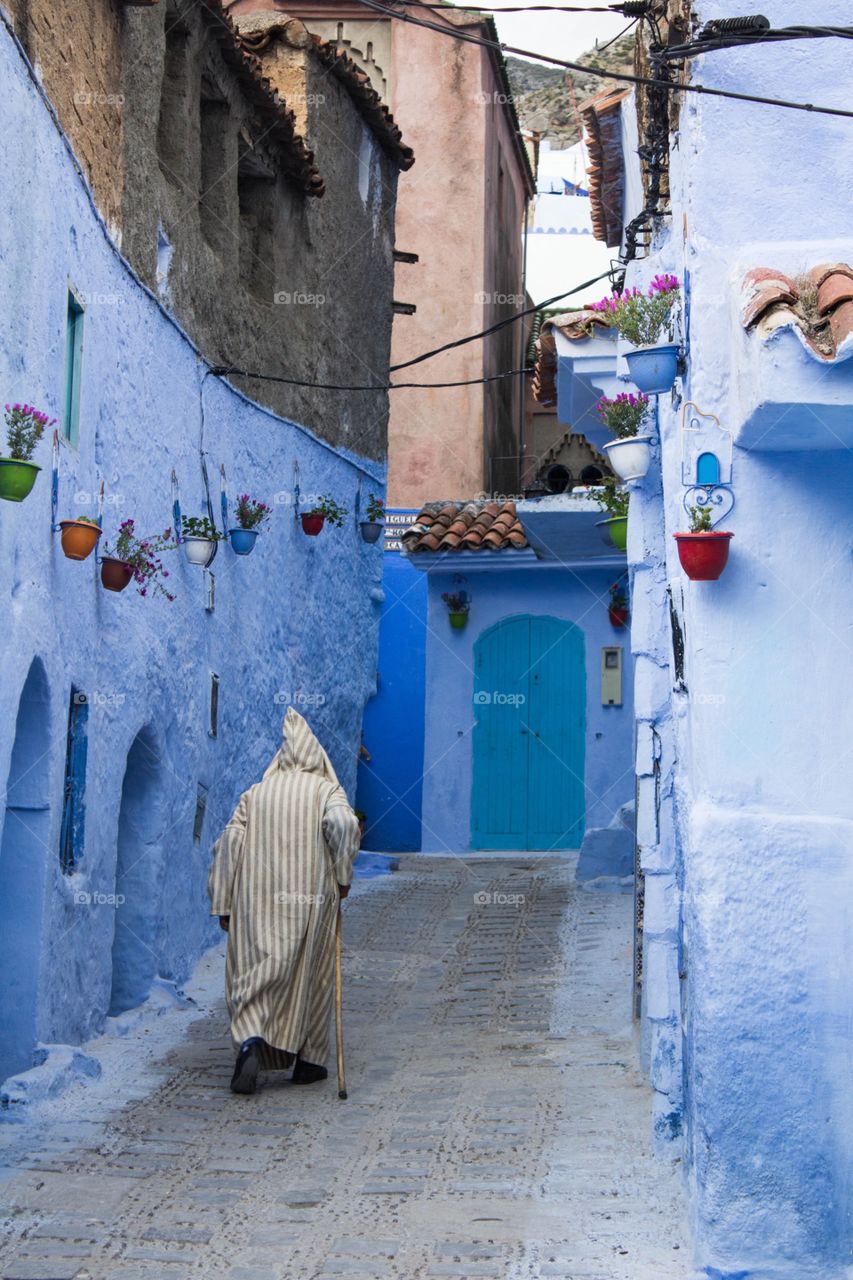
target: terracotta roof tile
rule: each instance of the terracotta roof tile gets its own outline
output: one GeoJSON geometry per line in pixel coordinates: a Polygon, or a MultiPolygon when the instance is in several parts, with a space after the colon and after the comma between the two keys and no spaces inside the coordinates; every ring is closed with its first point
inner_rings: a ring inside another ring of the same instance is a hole
{"type": "Polygon", "coordinates": [[[424,506],[412,526],[402,533],[402,542],[409,553],[461,550],[488,551],[523,549],[529,546],[525,531],[517,516],[515,502],[502,504],[473,501],[464,503],[431,503],[424,506]]]}
{"type": "Polygon", "coordinates": [[[810,270],[805,281],[800,283],[771,268],[754,268],[745,275],[743,282],[742,309],[742,324],[745,329],[756,328],[765,339],[778,329],[785,327],[796,328],[808,348],[822,361],[831,361],[853,355],[853,267],[846,263],[819,264],[810,270]]]}
{"type": "Polygon", "coordinates": [[[318,57],[344,85],[361,113],[383,146],[396,160],[401,170],[406,171],[416,162],[413,150],[403,142],[401,131],[390,111],[372,85],[368,76],[343,49],[337,48],[334,42],[326,41],[315,34],[312,38],[318,57]]]}
{"type": "Polygon", "coordinates": [[[580,106],[580,113],[586,130],[585,139],[590,163],[588,168],[591,215],[594,236],[610,247],[618,247],[621,242],[623,223],[624,185],[624,165],[621,129],[621,104],[631,91],[626,89],[601,93],[580,106]]]}

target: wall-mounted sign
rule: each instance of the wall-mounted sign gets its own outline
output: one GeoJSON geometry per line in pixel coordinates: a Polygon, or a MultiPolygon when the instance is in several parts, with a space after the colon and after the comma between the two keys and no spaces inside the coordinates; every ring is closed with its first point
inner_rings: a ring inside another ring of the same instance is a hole
{"type": "Polygon", "coordinates": [[[386,515],[384,533],[384,551],[389,552],[402,552],[401,534],[412,525],[419,513],[419,509],[388,509],[386,515]]]}

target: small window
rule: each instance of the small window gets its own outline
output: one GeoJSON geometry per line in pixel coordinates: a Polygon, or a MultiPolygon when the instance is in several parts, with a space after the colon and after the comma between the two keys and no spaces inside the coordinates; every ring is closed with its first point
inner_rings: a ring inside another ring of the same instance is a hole
{"type": "Polygon", "coordinates": [[[62,421],[62,428],[65,439],[74,446],[78,444],[79,428],[80,390],[82,371],[84,309],[73,289],[69,288],[67,298],[66,321],[65,388],[62,421]]]}
{"type": "Polygon", "coordinates": [[[84,841],[85,785],[88,740],[87,736],[88,699],[85,693],[72,686],[69,709],[62,816],[60,839],[60,864],[63,873],[72,874],[82,858],[84,841]]]}

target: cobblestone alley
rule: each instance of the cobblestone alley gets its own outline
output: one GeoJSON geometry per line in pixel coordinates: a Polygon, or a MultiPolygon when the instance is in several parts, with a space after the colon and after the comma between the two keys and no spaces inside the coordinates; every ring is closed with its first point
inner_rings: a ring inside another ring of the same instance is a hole
{"type": "Polygon", "coordinates": [[[40,1104],[26,1121],[3,1126],[5,1227],[0,1276],[10,1280],[153,1280],[220,1277],[230,1280],[361,1280],[487,1277],[560,1277],[571,1280],[684,1280],[690,1275],[678,1168],[649,1154],[649,1091],[636,1068],[629,1009],[631,896],[578,891],[564,859],[524,857],[467,861],[418,855],[403,859],[398,875],[356,887],[344,911],[348,1101],[338,1101],[334,1081],[301,1089],[267,1075],[255,1097],[236,1097],[227,1090],[233,1063],[222,1002],[223,951],[210,952],[188,987],[190,1007],[148,1006],[122,1036],[105,1037],[86,1048],[103,1062],[102,1077],[40,1104]]]}

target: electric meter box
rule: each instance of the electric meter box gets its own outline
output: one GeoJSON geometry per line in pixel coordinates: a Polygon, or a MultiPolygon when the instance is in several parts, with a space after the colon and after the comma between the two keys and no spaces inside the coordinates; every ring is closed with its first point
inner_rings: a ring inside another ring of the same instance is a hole
{"type": "Polygon", "coordinates": [[[606,706],[622,706],[622,661],[623,649],[619,646],[609,646],[602,649],[601,673],[602,704],[606,706]]]}

